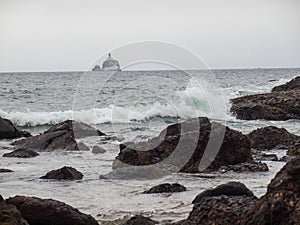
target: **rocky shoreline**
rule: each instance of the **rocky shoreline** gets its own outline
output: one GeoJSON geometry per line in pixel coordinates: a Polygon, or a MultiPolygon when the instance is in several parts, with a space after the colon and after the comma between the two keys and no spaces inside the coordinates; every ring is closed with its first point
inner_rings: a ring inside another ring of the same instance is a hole
{"type": "MultiPolygon", "coordinates": [[[[290,133],[282,127],[270,126],[256,129],[248,134],[244,134],[219,123],[213,122],[205,117],[199,117],[171,125],[161,131],[159,135],[144,142],[136,143],[123,143],[119,145],[120,150],[113,163],[113,175],[119,174],[125,178],[138,175],[147,179],[155,179],[175,172],[182,173],[195,173],[210,172],[223,173],[231,171],[235,173],[246,172],[252,173],[268,171],[268,165],[262,161],[280,160],[275,156],[264,152],[270,150],[285,149],[289,158],[286,164],[277,174],[268,186],[267,193],[258,199],[244,184],[237,182],[230,182],[202,192],[191,202],[194,206],[187,219],[170,224],[178,225],[207,224],[300,224],[300,199],[299,195],[300,185],[300,137],[290,133]]],[[[78,138],[93,136],[110,137],[86,124],[68,120],[53,126],[43,133],[35,136],[16,128],[11,121],[0,117],[0,139],[8,139],[23,138],[12,143],[13,151],[2,156],[5,157],[20,157],[24,158],[39,157],[40,152],[90,151],[95,154],[106,152],[98,145],[91,150],[81,142],[77,142],[78,138]]],[[[95,219],[64,203],[51,199],[43,199],[35,197],[17,196],[4,199],[0,195],[0,225],[27,224],[33,225],[38,224],[52,225],[69,224],[99,224],[95,219]]],[[[274,88],[271,93],[247,96],[233,99],[231,111],[240,119],[250,120],[254,119],[277,120],[300,119],[300,76],[285,84],[274,88]]],[[[65,166],[49,172],[40,178],[54,180],[80,180],[85,175],[74,168],[65,166]]],[[[183,192],[188,189],[181,184],[163,183],[141,192],[141,194],[168,193],[183,192]]],[[[154,220],[138,215],[123,223],[127,225],[158,224],[154,220]]],[[[99,176],[103,179],[110,179],[112,174],[99,176]]],[[[1,168],[0,172],[14,172],[7,168],[1,168]]]]}

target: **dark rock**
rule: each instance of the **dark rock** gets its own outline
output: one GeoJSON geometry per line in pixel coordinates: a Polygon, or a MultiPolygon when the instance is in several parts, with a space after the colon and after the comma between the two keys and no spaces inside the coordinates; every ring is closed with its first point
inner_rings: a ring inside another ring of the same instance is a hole
{"type": "Polygon", "coordinates": [[[285,224],[299,224],[300,218],[300,196],[299,192],[300,188],[300,157],[296,157],[288,162],[275,177],[268,186],[267,193],[256,202],[254,206],[244,212],[241,220],[241,224],[245,225],[258,224],[272,224],[276,225],[285,224]]]}
{"type": "Polygon", "coordinates": [[[95,145],[94,147],[93,145],[92,153],[97,154],[102,154],[106,152],[107,151],[99,146],[95,145]]]}
{"type": "Polygon", "coordinates": [[[300,119],[300,92],[294,91],[290,91],[288,92],[278,92],[262,94],[258,94],[240,97],[231,99],[232,106],[231,107],[231,111],[238,119],[249,120],[265,119],[266,120],[279,120],[300,119]]]}
{"type": "Polygon", "coordinates": [[[186,220],[179,223],[181,225],[222,225],[239,224],[240,218],[243,212],[253,206],[257,200],[257,198],[253,196],[254,197],[242,196],[230,196],[222,195],[218,196],[203,198],[197,205],[196,204],[186,220]]]}
{"type": "Polygon", "coordinates": [[[9,169],[6,169],[0,168],[0,173],[6,173],[15,172],[9,169]]]}
{"type": "Polygon", "coordinates": [[[176,183],[171,184],[169,183],[165,183],[153,187],[146,191],[144,191],[145,194],[160,193],[166,193],[181,192],[186,191],[186,187],[183,186],[183,185],[176,183]]]}
{"type": "Polygon", "coordinates": [[[180,172],[187,172],[194,173],[205,170],[217,170],[222,166],[236,164],[252,160],[250,148],[250,142],[248,138],[240,132],[233,130],[218,123],[211,123],[206,117],[191,119],[184,122],[171,125],[162,131],[158,137],[140,143],[120,146],[120,152],[113,165],[113,169],[130,165],[135,166],[159,164],[162,160],[164,164],[176,166],[180,172]]]}
{"type": "Polygon", "coordinates": [[[98,225],[97,221],[89,215],[83,214],[79,210],[72,207],[62,202],[50,199],[42,199],[35,197],[16,196],[5,200],[10,204],[15,205],[22,214],[23,218],[27,220],[30,225],[65,225],[98,225]]]}
{"type": "Polygon", "coordinates": [[[254,159],[257,161],[278,161],[278,158],[276,154],[270,154],[263,153],[255,155],[254,154],[254,159]]]}
{"type": "Polygon", "coordinates": [[[300,91],[300,78],[299,76],[295,78],[288,82],[284,84],[279,86],[275,86],[272,90],[272,92],[288,91],[295,90],[300,91]]]}
{"type": "Polygon", "coordinates": [[[27,149],[19,149],[12,151],[13,152],[3,154],[3,157],[11,157],[26,158],[30,158],[35,157],[39,155],[36,151],[27,149]]]}
{"type": "Polygon", "coordinates": [[[244,184],[237,182],[229,182],[229,183],[221,185],[213,189],[207,190],[201,193],[195,198],[193,202],[194,206],[192,211],[189,216],[186,220],[175,224],[186,225],[201,225],[212,224],[216,225],[231,224],[239,224],[240,217],[244,211],[252,207],[258,199],[254,195],[244,184]]]}
{"type": "Polygon", "coordinates": [[[77,145],[78,149],[81,151],[89,151],[90,150],[88,146],[82,142],[79,142],[77,145]]]}
{"type": "Polygon", "coordinates": [[[154,225],[159,223],[155,221],[141,215],[136,215],[138,216],[134,216],[124,223],[121,225],[154,225]]]}
{"type": "Polygon", "coordinates": [[[26,131],[22,131],[16,128],[10,120],[6,119],[0,117],[0,139],[10,139],[22,137],[28,137],[32,135],[30,133],[26,131]]]}
{"type": "Polygon", "coordinates": [[[230,171],[243,173],[244,172],[265,172],[269,171],[269,169],[266,163],[257,162],[253,161],[249,162],[247,162],[234,165],[223,166],[220,168],[220,172],[226,172],[230,171]]]}
{"type": "Polygon", "coordinates": [[[83,174],[75,169],[74,168],[65,166],[59,169],[50,171],[46,175],[41,177],[41,179],[48,179],[65,180],[80,180],[83,178],[83,174]]]}
{"type": "Polygon", "coordinates": [[[24,219],[23,219],[21,214],[14,205],[8,204],[6,202],[2,197],[0,194],[0,225],[28,225],[27,221],[24,219]]]}
{"type": "Polygon", "coordinates": [[[294,156],[300,156],[300,140],[292,143],[291,143],[289,147],[288,148],[287,155],[294,156]]]}
{"type": "Polygon", "coordinates": [[[244,196],[253,197],[254,195],[243,183],[237,182],[228,182],[228,183],[220,185],[215,188],[206,190],[196,196],[192,203],[195,204],[197,204],[203,200],[203,198],[219,196],[223,195],[230,196],[244,196]]]}
{"type": "Polygon", "coordinates": [[[286,155],[282,157],[278,160],[282,162],[287,162],[294,158],[296,156],[292,156],[286,155]]]}
{"type": "Polygon", "coordinates": [[[251,132],[247,135],[250,140],[251,149],[252,148],[259,150],[274,149],[284,146],[289,146],[292,142],[296,140],[300,140],[300,137],[290,133],[285,129],[283,128],[278,128],[274,126],[270,126],[266,127],[260,128],[251,132]]]}
{"type": "Polygon", "coordinates": [[[73,150],[78,150],[77,142],[75,138],[81,138],[91,136],[102,135],[106,135],[101,132],[86,124],[77,122],[70,120],[68,120],[61,123],[57,124],[53,126],[42,134],[15,142],[13,143],[17,149],[29,149],[39,151],[43,151],[66,150],[66,151],[73,150]]]}

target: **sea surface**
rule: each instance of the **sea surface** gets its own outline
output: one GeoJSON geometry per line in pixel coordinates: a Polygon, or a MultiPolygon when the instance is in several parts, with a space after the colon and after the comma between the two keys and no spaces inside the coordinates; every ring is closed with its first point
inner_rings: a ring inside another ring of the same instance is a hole
{"type": "MultiPolygon", "coordinates": [[[[192,208],[192,201],[197,194],[204,190],[229,181],[242,181],[259,197],[266,192],[266,186],[282,166],[283,162],[267,162],[271,171],[263,173],[237,173],[181,174],[177,173],[156,179],[129,179],[120,177],[108,179],[99,179],[99,175],[103,175],[112,171],[112,163],[119,151],[119,144],[128,141],[139,142],[158,135],[160,131],[169,125],[192,117],[205,116],[222,123],[245,134],[257,128],[272,125],[285,128],[292,133],[300,135],[300,120],[278,121],[249,121],[237,120],[230,112],[230,98],[246,95],[270,92],[272,87],[285,83],[300,74],[300,69],[251,69],[247,70],[152,71],[88,72],[54,72],[32,73],[0,73],[0,116],[12,120],[15,125],[34,134],[40,134],[52,125],[68,119],[74,119],[89,124],[114,138],[106,141],[96,136],[80,140],[91,148],[97,144],[106,149],[107,153],[94,155],[90,152],[61,152],[41,153],[38,157],[27,159],[0,157],[0,168],[14,169],[14,173],[0,173],[0,194],[5,198],[16,195],[24,195],[55,199],[65,202],[94,217],[102,224],[118,224],[132,215],[141,213],[163,223],[185,219],[192,208]],[[47,181],[38,179],[47,172],[63,166],[72,166],[85,174],[82,181],[47,181]],[[180,193],[145,195],[143,191],[163,182],[177,182],[186,186],[188,191],[180,193]]],[[[0,143],[0,155],[11,151],[10,141],[3,139],[0,143]]],[[[276,150],[280,158],[286,153],[282,150],[276,150]]]]}

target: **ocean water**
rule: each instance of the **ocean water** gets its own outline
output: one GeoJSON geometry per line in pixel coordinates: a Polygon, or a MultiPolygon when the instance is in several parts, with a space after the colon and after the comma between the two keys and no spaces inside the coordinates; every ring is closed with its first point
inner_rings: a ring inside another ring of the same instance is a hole
{"type": "MultiPolygon", "coordinates": [[[[142,141],[155,136],[164,128],[170,124],[194,117],[205,116],[242,132],[247,133],[259,127],[273,125],[285,128],[291,132],[300,135],[300,121],[295,120],[285,121],[249,121],[237,120],[230,112],[230,98],[251,94],[269,92],[275,86],[286,82],[300,74],[300,69],[253,69],[249,70],[177,71],[123,71],[115,73],[107,72],[56,72],[34,73],[0,73],[0,116],[12,120],[17,126],[38,135],[53,124],[72,119],[87,123],[112,136],[111,140],[102,140],[98,137],[92,137],[80,140],[92,148],[95,144],[107,149],[107,153],[95,155],[90,152],[61,152],[43,153],[39,156],[31,159],[1,158],[0,167],[12,169],[14,173],[0,173],[0,194],[6,197],[17,195],[26,195],[61,200],[93,216],[102,224],[116,224],[132,215],[141,213],[163,223],[184,219],[192,209],[191,202],[197,194],[204,190],[229,181],[238,180],[244,183],[258,196],[263,195],[269,182],[283,165],[283,162],[267,162],[271,171],[264,173],[213,173],[206,177],[195,174],[174,174],[155,179],[147,180],[114,178],[105,180],[99,179],[99,175],[106,174],[112,171],[112,163],[119,150],[119,144],[128,141],[142,141]],[[85,175],[82,181],[63,182],[39,180],[39,177],[52,170],[63,166],[73,166],[85,175]],[[186,186],[189,191],[175,194],[162,194],[146,195],[141,193],[145,190],[162,182],[178,182],[186,186]]],[[[10,141],[2,140],[0,144],[0,155],[11,151],[10,141]]],[[[276,154],[283,156],[286,152],[277,150],[276,154]]]]}

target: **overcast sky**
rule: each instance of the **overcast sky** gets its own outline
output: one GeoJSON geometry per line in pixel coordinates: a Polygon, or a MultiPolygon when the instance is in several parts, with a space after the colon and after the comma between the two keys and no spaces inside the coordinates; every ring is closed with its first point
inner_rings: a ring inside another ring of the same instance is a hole
{"type": "Polygon", "coordinates": [[[209,0],[205,1],[197,0],[147,0],[122,0],[118,1],[110,0],[43,0],[0,0],[0,71],[52,71],[85,70],[97,59],[112,49],[132,42],[148,40],[164,41],[179,45],[198,54],[210,68],[300,67],[300,0],[209,0]]]}

